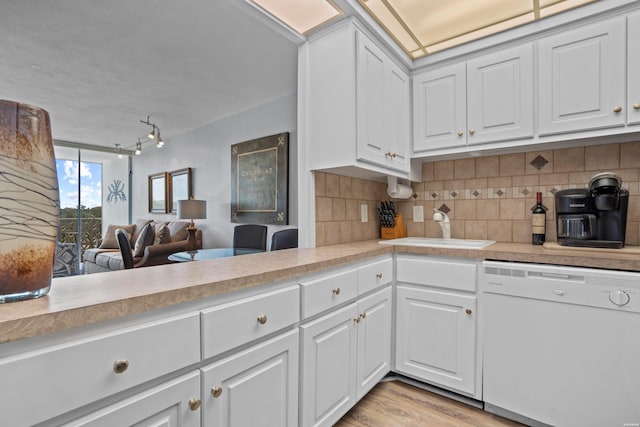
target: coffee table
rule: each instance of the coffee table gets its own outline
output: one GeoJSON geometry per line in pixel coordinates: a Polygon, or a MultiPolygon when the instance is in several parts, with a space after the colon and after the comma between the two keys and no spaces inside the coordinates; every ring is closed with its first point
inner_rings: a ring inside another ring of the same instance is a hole
{"type": "MultiPolygon", "coordinates": [[[[174,253],[168,256],[169,261],[176,262],[183,262],[207,260],[234,256],[234,248],[214,248],[210,249],[203,249],[192,251],[186,251],[174,253]]],[[[259,249],[241,248],[236,249],[237,255],[242,255],[261,252],[265,252],[259,249]]]]}

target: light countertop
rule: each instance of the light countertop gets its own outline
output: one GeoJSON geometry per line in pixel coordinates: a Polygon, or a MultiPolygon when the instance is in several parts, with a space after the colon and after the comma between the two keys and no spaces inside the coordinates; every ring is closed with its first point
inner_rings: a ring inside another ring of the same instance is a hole
{"type": "Polygon", "coordinates": [[[614,250],[551,249],[525,244],[496,243],[482,250],[478,250],[381,245],[375,240],[308,249],[294,249],[217,259],[54,279],[50,293],[46,296],[38,299],[0,305],[0,343],[41,335],[182,303],[266,284],[389,253],[397,253],[554,264],[622,270],[640,271],[640,254],[614,250]]]}

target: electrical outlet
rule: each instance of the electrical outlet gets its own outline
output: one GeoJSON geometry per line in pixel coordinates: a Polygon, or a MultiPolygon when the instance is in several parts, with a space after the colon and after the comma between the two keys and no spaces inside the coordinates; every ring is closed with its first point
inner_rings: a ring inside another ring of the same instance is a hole
{"type": "Polygon", "coordinates": [[[364,222],[368,222],[368,205],[366,204],[361,204],[361,210],[360,214],[361,218],[361,222],[366,223],[364,222]]]}
{"type": "Polygon", "coordinates": [[[423,206],[419,205],[417,206],[413,206],[413,222],[424,222],[424,215],[423,206]]]}

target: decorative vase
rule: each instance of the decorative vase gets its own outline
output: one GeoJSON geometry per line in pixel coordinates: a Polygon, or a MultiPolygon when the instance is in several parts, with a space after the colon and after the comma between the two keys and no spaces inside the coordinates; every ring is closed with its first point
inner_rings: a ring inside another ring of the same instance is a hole
{"type": "Polygon", "coordinates": [[[58,228],[59,206],[58,185],[49,116],[46,110],[10,101],[0,100],[0,303],[17,301],[39,297],[48,294],[51,284],[58,228]]]}

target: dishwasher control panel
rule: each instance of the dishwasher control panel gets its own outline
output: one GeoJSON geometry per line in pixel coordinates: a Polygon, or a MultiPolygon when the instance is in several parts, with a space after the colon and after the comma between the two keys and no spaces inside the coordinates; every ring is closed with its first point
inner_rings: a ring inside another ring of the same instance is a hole
{"type": "Polygon", "coordinates": [[[537,264],[528,264],[492,261],[483,262],[481,286],[483,292],[550,301],[635,312],[640,313],[640,273],[613,271],[594,269],[537,264]]]}

